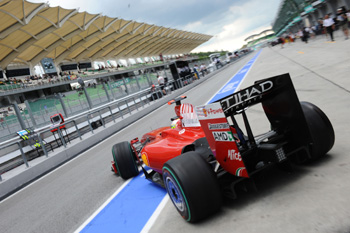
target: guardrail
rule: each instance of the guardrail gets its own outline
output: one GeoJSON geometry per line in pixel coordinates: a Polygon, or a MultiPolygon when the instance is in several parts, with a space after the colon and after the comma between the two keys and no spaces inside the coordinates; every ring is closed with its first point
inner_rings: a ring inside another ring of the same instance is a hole
{"type": "Polygon", "coordinates": [[[124,67],[117,69],[103,70],[95,74],[91,73],[87,74],[80,73],[76,74],[77,73],[71,74],[76,77],[73,79],[67,77],[70,75],[64,75],[51,80],[47,79],[32,80],[28,82],[23,82],[21,83],[0,85],[0,97],[9,94],[19,93],[19,92],[35,90],[45,88],[54,87],[60,85],[67,84],[76,83],[78,76],[83,78],[85,81],[103,77],[115,75],[127,72],[131,72],[136,71],[142,69],[149,69],[157,67],[169,65],[170,63],[175,61],[170,60],[170,61],[150,63],[151,64],[141,64],[135,65],[128,67],[124,67]]]}

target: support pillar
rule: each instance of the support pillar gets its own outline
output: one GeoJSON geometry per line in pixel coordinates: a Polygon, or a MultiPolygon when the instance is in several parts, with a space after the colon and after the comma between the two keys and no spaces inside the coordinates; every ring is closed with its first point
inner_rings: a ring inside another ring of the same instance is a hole
{"type": "Polygon", "coordinates": [[[1,70],[3,77],[3,78],[6,82],[8,80],[6,74],[4,70],[1,70]]]}
{"type": "Polygon", "coordinates": [[[111,86],[110,81],[107,81],[107,85],[112,95],[112,100],[116,99],[115,98],[114,93],[111,86]]]}
{"type": "Polygon", "coordinates": [[[60,76],[61,71],[59,66],[55,61],[54,64],[58,77],[62,78],[61,77],[61,74],[60,76]]]}
{"type": "Polygon", "coordinates": [[[166,65],[164,65],[164,70],[165,76],[169,82],[169,78],[166,71],[166,65]]]}
{"type": "Polygon", "coordinates": [[[346,9],[349,9],[350,7],[350,1],[348,0],[342,0],[343,5],[341,5],[346,7],[346,9]]]}
{"type": "Polygon", "coordinates": [[[31,62],[30,64],[29,62],[29,66],[30,76],[33,76],[34,74],[34,67],[31,62]]]}
{"type": "Polygon", "coordinates": [[[26,108],[27,110],[33,125],[36,129],[37,125],[34,117],[29,103],[26,99],[24,102],[26,106],[26,108]]]}
{"type": "Polygon", "coordinates": [[[126,89],[126,92],[129,96],[130,93],[127,86],[125,78],[122,78],[124,85],[126,89]]]}
{"type": "Polygon", "coordinates": [[[130,59],[126,59],[127,65],[127,66],[131,66],[132,65],[130,61],[130,59]]]}
{"type": "Polygon", "coordinates": [[[22,129],[22,130],[26,129],[26,126],[21,114],[20,110],[17,103],[13,103],[13,105],[18,121],[22,129]]]}
{"type": "Polygon", "coordinates": [[[65,117],[69,117],[67,109],[61,93],[58,93],[58,95],[55,94],[55,95],[59,100],[62,107],[62,109],[64,113],[65,117]]]}
{"type": "Polygon", "coordinates": [[[308,17],[307,16],[304,20],[304,23],[305,27],[310,27],[310,21],[308,17]]]}
{"type": "Polygon", "coordinates": [[[39,95],[39,98],[44,98],[45,96],[45,95],[42,89],[41,89],[37,90],[37,91],[39,95]]]}
{"type": "Polygon", "coordinates": [[[92,109],[93,107],[91,100],[88,94],[88,92],[87,92],[85,87],[82,87],[86,98],[89,106],[89,109],[92,109]]]}
{"type": "Polygon", "coordinates": [[[149,78],[147,74],[147,71],[146,73],[144,69],[144,75],[145,75],[149,85],[152,85],[152,83],[149,78]]]}
{"type": "Polygon", "coordinates": [[[137,85],[138,85],[139,90],[141,90],[141,87],[139,83],[137,75],[135,77],[137,85]]]}
{"type": "Polygon", "coordinates": [[[102,83],[104,90],[105,90],[108,101],[109,103],[111,100],[111,99],[108,92],[107,85],[106,86],[105,81],[102,81],[102,83]]]}
{"type": "Polygon", "coordinates": [[[328,14],[328,13],[332,13],[332,17],[335,17],[337,12],[336,10],[337,10],[335,6],[333,6],[335,5],[331,3],[333,2],[326,2],[327,7],[329,12],[325,12],[328,14]]]}

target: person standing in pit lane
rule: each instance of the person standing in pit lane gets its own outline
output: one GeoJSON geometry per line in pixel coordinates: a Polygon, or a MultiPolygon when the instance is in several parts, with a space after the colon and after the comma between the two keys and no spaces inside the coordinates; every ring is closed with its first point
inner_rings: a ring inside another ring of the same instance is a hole
{"type": "Polygon", "coordinates": [[[163,77],[159,75],[157,75],[157,77],[158,83],[164,95],[166,95],[165,89],[164,88],[165,84],[165,80],[164,77],[163,77]]]}
{"type": "Polygon", "coordinates": [[[305,27],[304,26],[302,33],[303,33],[302,40],[303,42],[308,43],[309,33],[309,28],[305,27]]]}
{"type": "Polygon", "coordinates": [[[348,23],[347,16],[343,10],[344,9],[341,8],[337,9],[337,20],[339,23],[339,25],[343,32],[345,36],[345,40],[348,40],[349,38],[348,23]]]}
{"type": "Polygon", "coordinates": [[[283,46],[285,42],[284,38],[280,37],[278,39],[278,43],[281,44],[281,48],[283,49],[284,47],[283,46]]]}
{"type": "Polygon", "coordinates": [[[330,36],[332,42],[333,40],[334,42],[333,33],[335,27],[335,23],[333,19],[329,17],[329,14],[326,14],[323,21],[323,25],[326,30],[326,34],[327,32],[330,36]]]}
{"type": "Polygon", "coordinates": [[[201,71],[203,77],[206,76],[204,75],[209,73],[207,73],[207,69],[204,63],[202,63],[200,67],[200,71],[201,71]]]}
{"type": "Polygon", "coordinates": [[[199,72],[198,73],[199,69],[199,68],[197,64],[195,64],[193,69],[194,73],[195,79],[200,79],[199,72]]]}
{"type": "Polygon", "coordinates": [[[288,34],[290,42],[294,43],[295,39],[295,37],[293,33],[291,32],[289,32],[289,36],[288,34]]]}

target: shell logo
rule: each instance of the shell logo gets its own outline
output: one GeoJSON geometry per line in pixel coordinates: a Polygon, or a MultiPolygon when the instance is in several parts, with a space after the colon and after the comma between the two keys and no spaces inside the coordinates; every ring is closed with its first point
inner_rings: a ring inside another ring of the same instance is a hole
{"type": "Polygon", "coordinates": [[[208,113],[206,109],[204,108],[202,109],[205,116],[206,118],[208,115],[208,113]]]}
{"type": "Polygon", "coordinates": [[[149,162],[148,158],[147,153],[143,152],[141,155],[142,160],[145,165],[148,166],[149,166],[149,162]]]}

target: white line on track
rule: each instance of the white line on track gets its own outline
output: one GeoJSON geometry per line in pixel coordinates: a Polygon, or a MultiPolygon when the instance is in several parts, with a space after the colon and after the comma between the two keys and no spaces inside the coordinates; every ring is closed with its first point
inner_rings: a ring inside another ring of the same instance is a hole
{"type": "Polygon", "coordinates": [[[164,198],[163,198],[161,202],[150,218],[147,222],[143,229],[142,229],[141,233],[148,233],[149,231],[156,221],[161,212],[164,208],[167,203],[170,199],[167,193],[164,198]]]}

